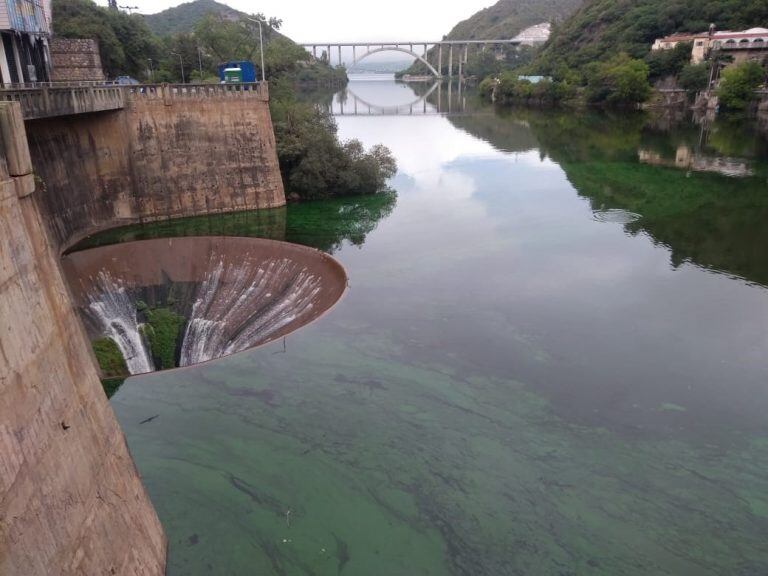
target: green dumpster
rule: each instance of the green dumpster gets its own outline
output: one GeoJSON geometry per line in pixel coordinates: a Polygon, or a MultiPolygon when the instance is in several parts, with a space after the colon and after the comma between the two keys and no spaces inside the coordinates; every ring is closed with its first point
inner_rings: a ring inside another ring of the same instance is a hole
{"type": "Polygon", "coordinates": [[[238,67],[236,68],[226,68],[224,71],[224,81],[227,83],[242,83],[242,69],[238,67]]]}

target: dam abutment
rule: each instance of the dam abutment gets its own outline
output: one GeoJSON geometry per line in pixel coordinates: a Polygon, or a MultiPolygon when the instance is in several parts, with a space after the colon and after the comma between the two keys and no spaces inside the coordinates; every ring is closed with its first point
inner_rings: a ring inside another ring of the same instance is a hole
{"type": "Polygon", "coordinates": [[[0,377],[0,573],[9,575],[142,574],[160,575],[164,572],[166,543],[164,533],[139,477],[118,424],[104,394],[84,333],[76,316],[60,270],[56,246],[50,240],[33,191],[28,186],[33,174],[12,174],[25,171],[23,150],[26,138],[18,104],[4,103],[0,108],[4,152],[0,161],[0,361],[3,367],[0,377]]]}
{"type": "Polygon", "coordinates": [[[248,90],[213,87],[130,88],[122,109],[24,121],[18,102],[0,102],[0,404],[0,574],[32,576],[89,574],[160,575],[165,572],[167,540],[131,457],[122,432],[104,393],[92,352],[61,270],[60,253],[90,233],[124,224],[282,206],[285,202],[265,85],[248,90]]]}

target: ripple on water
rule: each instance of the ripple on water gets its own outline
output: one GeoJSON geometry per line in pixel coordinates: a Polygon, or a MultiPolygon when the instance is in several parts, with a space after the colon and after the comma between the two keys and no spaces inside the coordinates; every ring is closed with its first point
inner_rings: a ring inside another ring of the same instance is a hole
{"type": "Polygon", "coordinates": [[[595,210],[593,213],[593,219],[598,222],[606,223],[627,224],[633,223],[641,218],[641,215],[620,209],[605,209],[603,210],[595,210]]]}

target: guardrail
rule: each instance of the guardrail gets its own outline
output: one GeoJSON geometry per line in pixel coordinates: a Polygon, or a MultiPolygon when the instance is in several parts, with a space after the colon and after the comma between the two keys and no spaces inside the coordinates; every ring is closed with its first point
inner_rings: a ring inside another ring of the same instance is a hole
{"type": "Polygon", "coordinates": [[[125,96],[122,86],[99,86],[55,88],[51,87],[11,89],[0,90],[0,101],[18,101],[21,105],[23,117],[28,120],[119,109],[125,107],[125,96]]]}
{"type": "Polygon", "coordinates": [[[27,120],[122,109],[132,99],[159,99],[170,105],[174,99],[195,99],[228,97],[235,98],[254,98],[267,102],[269,98],[267,83],[215,84],[152,84],[130,85],[107,83],[81,85],[54,83],[46,83],[36,86],[25,85],[17,88],[6,87],[0,90],[0,101],[18,101],[21,105],[23,116],[27,120]]]}
{"type": "Polygon", "coordinates": [[[716,47],[722,50],[736,50],[741,49],[764,50],[768,50],[768,43],[764,42],[756,41],[758,42],[731,42],[733,43],[724,42],[716,47]]]}
{"type": "Polygon", "coordinates": [[[131,98],[163,99],[188,98],[233,97],[252,97],[267,101],[269,97],[268,87],[267,83],[234,83],[232,84],[154,84],[132,85],[122,87],[131,98]]]}

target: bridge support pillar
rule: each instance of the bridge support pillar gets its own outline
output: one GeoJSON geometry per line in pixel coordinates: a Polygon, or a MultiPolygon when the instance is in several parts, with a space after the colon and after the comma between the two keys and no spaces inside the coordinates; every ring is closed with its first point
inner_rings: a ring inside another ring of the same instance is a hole
{"type": "Polygon", "coordinates": [[[441,77],[443,74],[443,45],[439,43],[438,48],[438,71],[441,77]]]}
{"type": "Polygon", "coordinates": [[[449,78],[453,77],[453,47],[452,43],[449,47],[449,57],[448,72],[448,76],[449,78]]]}
{"type": "Polygon", "coordinates": [[[342,64],[342,49],[340,44],[338,47],[338,66],[340,67],[342,64]]]}
{"type": "Polygon", "coordinates": [[[461,82],[463,78],[463,53],[462,55],[461,47],[459,47],[459,59],[458,68],[459,86],[461,86],[461,82]]]}

